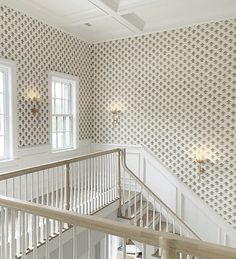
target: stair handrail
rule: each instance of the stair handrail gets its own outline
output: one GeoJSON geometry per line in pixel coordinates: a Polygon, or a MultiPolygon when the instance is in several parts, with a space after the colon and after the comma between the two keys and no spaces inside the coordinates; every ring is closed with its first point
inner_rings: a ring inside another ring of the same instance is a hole
{"type": "Polygon", "coordinates": [[[58,221],[72,225],[117,236],[133,240],[156,247],[160,247],[168,253],[175,254],[179,252],[206,258],[223,259],[236,259],[236,248],[227,247],[185,237],[175,235],[175,234],[156,231],[149,229],[128,225],[108,219],[106,219],[94,216],[80,214],[73,212],[44,205],[42,205],[3,196],[0,196],[0,206],[31,214],[58,221]]]}
{"type": "Polygon", "coordinates": [[[80,161],[84,161],[85,160],[102,156],[109,154],[115,153],[119,153],[120,149],[118,148],[117,148],[109,150],[96,152],[80,156],[74,157],[74,158],[57,161],[51,163],[47,163],[42,165],[24,168],[25,169],[16,170],[8,172],[2,173],[0,175],[0,181],[6,180],[15,177],[22,176],[28,174],[34,173],[35,172],[53,168],[73,163],[80,161]]]}
{"type": "Polygon", "coordinates": [[[137,177],[127,165],[126,158],[126,149],[122,149],[121,147],[120,151],[121,155],[121,161],[124,168],[135,180],[136,181],[140,184],[142,188],[146,190],[149,195],[153,196],[154,199],[158,201],[158,202],[174,219],[191,233],[196,239],[201,240],[201,238],[185,223],[181,218],[176,215],[174,211],[159,198],[154,192],[137,177]]]}

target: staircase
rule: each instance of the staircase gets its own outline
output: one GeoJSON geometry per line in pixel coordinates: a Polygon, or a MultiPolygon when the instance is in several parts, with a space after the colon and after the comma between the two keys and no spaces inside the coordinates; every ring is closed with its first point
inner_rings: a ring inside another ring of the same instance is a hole
{"type": "Polygon", "coordinates": [[[33,256],[28,258],[38,259],[38,248],[43,247],[46,259],[51,259],[50,255],[52,244],[56,239],[58,243],[58,259],[64,259],[62,240],[66,233],[70,233],[73,250],[72,259],[79,259],[78,243],[80,230],[78,226],[87,229],[87,259],[93,259],[92,230],[104,233],[103,241],[104,245],[102,250],[104,259],[114,259],[109,257],[109,249],[108,234],[121,237],[123,241],[121,255],[123,259],[128,258],[126,251],[127,240],[139,247],[143,259],[155,258],[170,259],[176,258],[181,259],[206,258],[206,251],[213,247],[214,259],[220,254],[224,254],[225,258],[236,258],[235,250],[210,245],[202,242],[198,236],[165,204],[127,167],[125,150],[119,149],[107,150],[75,158],[13,172],[5,173],[0,176],[0,184],[5,190],[5,196],[0,197],[0,259],[17,258],[26,259],[28,255],[33,256]],[[88,216],[109,206],[118,201],[118,217],[129,221],[130,225],[121,224],[117,222],[97,218],[93,216],[88,216]],[[205,248],[200,249],[199,245],[205,248]],[[234,257],[230,257],[233,253],[234,257]]]}

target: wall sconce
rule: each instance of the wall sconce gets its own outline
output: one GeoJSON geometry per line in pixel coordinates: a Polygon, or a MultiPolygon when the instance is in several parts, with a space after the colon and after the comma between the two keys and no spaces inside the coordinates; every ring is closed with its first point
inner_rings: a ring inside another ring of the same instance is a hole
{"type": "Polygon", "coordinates": [[[41,103],[43,98],[42,95],[35,95],[32,99],[32,100],[34,104],[33,109],[32,107],[31,111],[34,116],[39,113],[40,106],[40,102],[41,103]]]}
{"type": "Polygon", "coordinates": [[[199,177],[199,180],[201,180],[201,176],[205,173],[205,169],[204,166],[207,161],[206,154],[203,150],[199,150],[198,152],[197,150],[196,157],[197,169],[197,173],[199,177]]]}
{"type": "Polygon", "coordinates": [[[120,125],[120,121],[121,109],[117,106],[115,106],[111,108],[112,117],[113,123],[113,129],[119,125],[120,125]]]}

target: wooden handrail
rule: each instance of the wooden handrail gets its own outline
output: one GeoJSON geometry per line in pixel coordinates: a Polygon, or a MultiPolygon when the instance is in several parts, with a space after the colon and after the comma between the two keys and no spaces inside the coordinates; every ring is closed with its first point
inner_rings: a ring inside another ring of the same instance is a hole
{"type": "Polygon", "coordinates": [[[163,201],[159,199],[157,195],[147,186],[128,168],[126,161],[126,153],[125,149],[120,149],[121,155],[121,160],[124,168],[132,177],[136,181],[140,184],[143,189],[147,191],[147,193],[153,197],[154,197],[154,199],[158,201],[165,210],[176,219],[176,221],[187,229],[195,238],[200,240],[201,238],[180,218],[174,213],[172,209],[167,206],[163,201]]]}
{"type": "Polygon", "coordinates": [[[0,196],[0,206],[6,207],[17,210],[43,217],[59,221],[73,225],[117,236],[126,238],[157,247],[160,247],[164,249],[187,254],[206,258],[223,259],[236,259],[236,249],[201,241],[179,236],[174,234],[156,231],[148,229],[124,224],[114,221],[94,216],[83,215],[76,213],[51,207],[2,196],[0,196]]]}
{"type": "Polygon", "coordinates": [[[1,173],[0,176],[0,181],[6,180],[12,178],[21,176],[32,173],[42,171],[44,170],[53,168],[80,161],[84,161],[85,160],[102,156],[109,154],[115,153],[119,153],[120,149],[118,148],[115,149],[107,150],[84,155],[70,159],[63,160],[45,164],[44,165],[36,166],[29,168],[22,169],[9,172],[1,173]]]}

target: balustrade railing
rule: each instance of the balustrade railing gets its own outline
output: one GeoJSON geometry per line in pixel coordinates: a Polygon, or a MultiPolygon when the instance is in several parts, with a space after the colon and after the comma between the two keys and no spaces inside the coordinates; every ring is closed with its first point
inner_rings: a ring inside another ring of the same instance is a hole
{"type": "MultiPolygon", "coordinates": [[[[34,259],[37,258],[36,247],[44,245],[46,258],[49,259],[49,241],[54,238],[58,238],[59,247],[63,246],[61,240],[63,231],[72,230],[73,238],[73,248],[74,258],[76,258],[77,244],[75,240],[77,224],[90,219],[81,215],[94,213],[114,201],[119,200],[118,216],[131,220],[139,229],[131,227],[130,231],[135,231],[139,236],[135,237],[129,233],[125,235],[118,231],[104,230],[96,225],[94,230],[100,230],[106,234],[114,234],[127,240],[131,238],[143,243],[143,257],[146,253],[146,244],[153,246],[153,254],[162,258],[168,258],[168,252],[178,254],[178,259],[185,259],[186,250],[182,246],[180,250],[175,247],[173,251],[160,241],[162,237],[179,241],[187,237],[198,239],[200,238],[165,204],[127,167],[125,149],[114,149],[82,156],[22,170],[6,173],[0,175],[0,194],[6,196],[0,199],[0,230],[1,246],[0,259],[13,258],[17,255],[25,258],[26,254],[32,251],[34,259]],[[72,229],[71,217],[75,219],[76,212],[79,220],[72,229]],[[157,243],[153,244],[150,240],[151,235],[157,239],[157,243]],[[59,218],[52,213],[58,213],[64,217],[68,215],[68,218],[59,218]],[[144,235],[148,242],[143,239],[140,235],[144,235]],[[157,237],[152,233],[157,232],[157,237]],[[34,209],[31,212],[28,208],[34,209]],[[140,227],[144,227],[141,231],[140,227]]],[[[87,236],[91,236],[90,227],[86,225],[89,231],[87,236]]],[[[59,252],[59,258],[63,259],[60,247],[59,252]]],[[[94,258],[88,254],[88,259],[94,258]]],[[[118,224],[113,221],[114,227],[118,224]]],[[[192,258],[188,254],[187,259],[192,258]]],[[[123,259],[125,252],[124,244],[123,259]]],[[[106,248],[108,242],[106,238],[106,248]]]]}
{"type": "Polygon", "coordinates": [[[124,224],[111,220],[80,214],[66,210],[6,197],[0,196],[0,259],[14,259],[20,257],[24,259],[28,258],[39,259],[41,258],[50,259],[53,253],[54,257],[60,259],[71,258],[76,259],[81,257],[91,259],[97,258],[93,245],[93,236],[97,233],[103,236],[103,247],[100,248],[100,254],[103,254],[103,259],[114,259],[108,256],[112,249],[111,244],[108,240],[109,235],[120,237],[123,241],[122,253],[120,258],[125,259],[129,258],[126,252],[127,240],[129,239],[138,242],[141,246],[141,258],[146,259],[150,258],[147,252],[150,247],[162,250],[161,259],[193,258],[224,259],[236,259],[236,249],[217,245],[172,234],[124,224]],[[67,230],[70,237],[71,249],[65,251],[65,242],[63,233],[66,229],[65,226],[70,226],[67,230]],[[28,243],[27,228],[28,228],[26,218],[31,218],[32,237],[30,243],[28,243]],[[50,222],[57,222],[58,228],[58,234],[53,237],[50,232],[50,222]],[[45,230],[44,235],[39,238],[38,223],[41,221],[45,222],[45,230]],[[86,231],[86,239],[80,237],[81,231],[86,231]],[[20,242],[16,243],[16,238],[17,232],[21,237],[20,242]],[[80,242],[86,246],[86,253],[80,247],[80,242]],[[54,237],[57,245],[53,247],[51,241],[54,237]],[[16,220],[14,215],[19,215],[16,220]],[[21,224],[17,224],[19,220],[21,224]],[[40,241],[43,237],[43,242],[40,241]],[[20,230],[17,228],[21,226],[20,230]]]}

